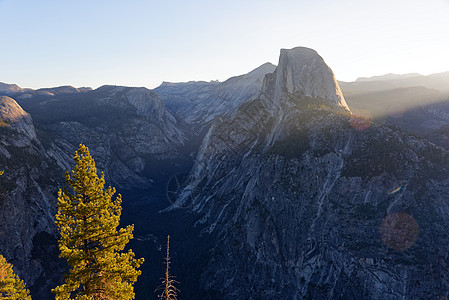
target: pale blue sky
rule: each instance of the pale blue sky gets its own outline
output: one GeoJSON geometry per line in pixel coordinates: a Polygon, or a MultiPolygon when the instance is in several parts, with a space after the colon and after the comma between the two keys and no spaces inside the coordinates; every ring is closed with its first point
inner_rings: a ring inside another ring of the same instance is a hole
{"type": "Polygon", "coordinates": [[[396,73],[418,72],[424,74],[449,71],[449,0],[313,0],[259,0],[195,1],[167,0],[163,1],[125,0],[120,1],[110,0],[0,0],[0,82],[15,83],[23,87],[35,88],[65,85],[97,87],[104,84],[156,87],[163,81],[175,82],[193,80],[225,80],[231,76],[243,74],[266,62],[277,63],[280,48],[304,46],[316,49],[333,70],[338,79],[349,81],[361,76],[372,76],[391,72],[396,73]]]}

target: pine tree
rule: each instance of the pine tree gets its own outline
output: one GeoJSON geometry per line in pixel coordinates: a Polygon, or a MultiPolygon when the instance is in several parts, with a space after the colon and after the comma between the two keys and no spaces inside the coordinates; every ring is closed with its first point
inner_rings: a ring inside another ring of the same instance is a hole
{"type": "Polygon", "coordinates": [[[174,276],[170,275],[170,261],[171,263],[169,252],[169,245],[170,237],[168,234],[167,241],[167,246],[165,262],[166,268],[165,274],[165,278],[162,278],[162,285],[156,290],[163,290],[163,292],[157,297],[166,300],[177,300],[177,294],[179,291],[175,286],[176,280],[174,280],[174,276]]]}
{"type": "Polygon", "coordinates": [[[0,299],[11,300],[31,300],[31,296],[29,294],[29,290],[27,290],[25,284],[17,275],[13,273],[12,265],[8,263],[4,257],[0,254],[0,299]]]}
{"type": "Polygon", "coordinates": [[[94,160],[91,156],[87,147],[81,144],[75,153],[74,160],[76,164],[74,170],[65,175],[68,187],[59,191],[58,202],[58,212],[56,216],[56,224],[59,228],[60,236],[58,243],[61,252],[60,257],[66,259],[70,267],[69,274],[65,276],[64,283],[52,290],[56,295],[56,300],[63,299],[74,299],[78,300],[91,299],[118,299],[123,300],[134,299],[134,290],[133,286],[141,272],[137,270],[143,262],[143,258],[137,260],[132,250],[122,252],[126,245],[132,237],[133,225],[117,230],[121,214],[121,194],[112,200],[115,190],[112,186],[104,189],[105,180],[103,172],[98,178],[94,160]]]}

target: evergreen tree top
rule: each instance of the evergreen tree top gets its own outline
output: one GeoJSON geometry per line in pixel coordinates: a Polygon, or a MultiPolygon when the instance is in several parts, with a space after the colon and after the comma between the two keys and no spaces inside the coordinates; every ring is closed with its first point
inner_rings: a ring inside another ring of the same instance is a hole
{"type": "Polygon", "coordinates": [[[60,238],[58,244],[61,252],[60,257],[66,259],[70,267],[69,273],[65,278],[65,283],[52,291],[56,294],[56,299],[114,299],[121,300],[134,299],[134,293],[133,286],[141,272],[137,270],[143,262],[143,258],[137,260],[132,250],[123,252],[126,245],[132,237],[133,225],[118,229],[121,213],[121,204],[122,200],[120,194],[113,200],[115,188],[110,187],[104,188],[105,182],[103,173],[98,177],[94,159],[91,156],[87,147],[81,144],[74,156],[75,166],[73,170],[65,174],[67,185],[65,189],[59,191],[58,202],[58,212],[56,216],[56,224],[59,228],[60,238]]]}

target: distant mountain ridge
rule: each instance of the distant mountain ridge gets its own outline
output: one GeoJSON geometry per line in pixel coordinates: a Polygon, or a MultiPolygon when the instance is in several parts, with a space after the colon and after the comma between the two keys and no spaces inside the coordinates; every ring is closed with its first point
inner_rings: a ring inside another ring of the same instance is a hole
{"type": "Polygon", "coordinates": [[[353,82],[347,82],[339,81],[342,90],[349,90],[352,94],[360,94],[382,90],[420,86],[437,90],[444,93],[449,93],[449,72],[444,72],[427,75],[426,76],[415,73],[401,75],[395,74],[389,74],[365,78],[359,78],[353,82]]]}
{"type": "Polygon", "coordinates": [[[18,86],[19,85],[13,84],[9,84],[0,82],[0,93],[8,94],[21,93],[25,91],[25,90],[18,86]]]}
{"type": "MultiPolygon", "coordinates": [[[[273,72],[276,66],[269,63],[265,63],[247,74],[230,78],[224,82],[214,81],[193,81],[181,83],[164,82],[159,86],[153,90],[166,102],[166,104],[172,111],[186,115],[189,110],[185,108],[197,105],[201,102],[207,102],[205,98],[211,97],[212,101],[217,98],[230,97],[219,91],[221,86],[223,90],[229,89],[233,84],[241,85],[240,89],[243,89],[246,83],[248,90],[252,86],[253,91],[247,91],[248,96],[254,94],[255,89],[261,82],[264,75],[273,72]],[[216,96],[212,96],[215,92],[216,96]]],[[[449,92],[449,71],[427,75],[422,75],[418,73],[396,74],[392,73],[369,77],[360,77],[352,82],[338,81],[341,88],[346,93],[350,95],[355,94],[361,94],[383,90],[421,86],[431,89],[435,89],[443,93],[449,92]]],[[[35,95],[57,95],[92,91],[93,89],[89,87],[84,87],[76,88],[72,86],[62,86],[50,88],[31,89],[19,87],[18,85],[0,82],[0,95],[14,95],[18,97],[29,97],[35,95]]]]}
{"type": "Polygon", "coordinates": [[[28,88],[22,88],[15,84],[9,84],[0,82],[0,95],[4,95],[11,96],[19,98],[29,98],[33,96],[37,96],[42,95],[50,96],[66,94],[77,93],[81,93],[85,92],[92,91],[92,88],[86,87],[76,88],[72,86],[62,86],[50,88],[41,88],[36,90],[28,88]]]}
{"type": "Polygon", "coordinates": [[[396,74],[392,73],[388,73],[388,74],[376,76],[368,77],[360,77],[355,80],[356,82],[359,81],[374,81],[391,80],[404,79],[416,77],[420,77],[424,76],[418,73],[396,74]]]}

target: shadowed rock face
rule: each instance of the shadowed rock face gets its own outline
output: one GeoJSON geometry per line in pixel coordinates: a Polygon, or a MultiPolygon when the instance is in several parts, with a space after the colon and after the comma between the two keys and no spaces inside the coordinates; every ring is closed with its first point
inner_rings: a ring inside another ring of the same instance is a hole
{"type": "Polygon", "coordinates": [[[96,160],[98,167],[104,171],[107,181],[118,187],[131,188],[149,188],[151,179],[145,172],[153,172],[154,168],[149,160],[169,160],[182,156],[179,151],[188,138],[186,129],[170,111],[166,110],[164,102],[153,92],[145,88],[133,88],[118,86],[104,86],[96,90],[79,93],[35,97],[21,100],[22,105],[32,114],[39,130],[46,133],[48,145],[47,151],[57,162],[62,169],[69,169],[73,154],[80,143],[85,143],[90,149],[96,160]]]}
{"type": "Polygon", "coordinates": [[[258,99],[242,105],[233,118],[216,118],[201,147],[187,187],[182,191],[177,204],[200,214],[199,223],[207,226],[206,232],[220,237],[202,277],[205,289],[222,292],[226,299],[364,299],[396,299],[404,297],[428,298],[446,296],[449,285],[444,279],[448,276],[444,250],[449,241],[446,232],[449,222],[447,167],[449,163],[448,152],[432,144],[386,126],[374,123],[360,126],[352,119],[332,74],[312,50],[296,49],[281,51],[280,64],[275,72],[266,76],[263,91],[258,99]],[[308,82],[304,73],[314,77],[319,82],[308,82]]]}
{"type": "MultiPolygon", "coordinates": [[[[11,97],[0,97],[0,170],[5,171],[0,177],[0,251],[14,266],[16,271],[27,282],[33,283],[39,276],[44,274],[44,267],[42,261],[34,260],[32,253],[36,234],[46,235],[55,234],[54,217],[56,202],[55,196],[57,189],[59,176],[63,176],[62,172],[45,152],[44,148],[37,138],[35,129],[30,115],[21,108],[11,97]]],[[[52,274],[45,274],[50,278],[52,274]]],[[[46,251],[51,251],[48,246],[46,251]]]]}

